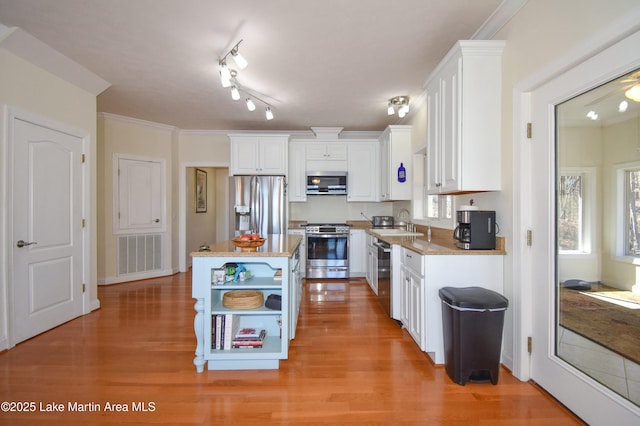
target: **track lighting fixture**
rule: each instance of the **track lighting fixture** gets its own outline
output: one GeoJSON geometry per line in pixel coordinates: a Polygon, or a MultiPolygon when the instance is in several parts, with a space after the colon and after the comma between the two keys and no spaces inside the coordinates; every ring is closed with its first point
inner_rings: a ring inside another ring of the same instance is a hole
{"type": "Polygon", "coordinates": [[[246,68],[248,64],[247,60],[239,53],[239,45],[244,40],[240,40],[223,57],[218,60],[220,79],[221,83],[224,88],[230,87],[232,100],[239,100],[241,97],[241,93],[249,95],[245,100],[248,111],[253,111],[257,108],[254,99],[261,102],[266,105],[265,114],[267,120],[272,120],[274,117],[270,104],[255,96],[255,92],[244,87],[242,87],[237,79],[238,72],[234,69],[230,69],[227,61],[229,57],[232,57],[238,69],[242,70],[246,68]]]}
{"type": "Polygon", "coordinates": [[[403,118],[409,111],[409,96],[396,96],[388,100],[387,115],[393,115],[397,111],[398,117],[403,118]]]}

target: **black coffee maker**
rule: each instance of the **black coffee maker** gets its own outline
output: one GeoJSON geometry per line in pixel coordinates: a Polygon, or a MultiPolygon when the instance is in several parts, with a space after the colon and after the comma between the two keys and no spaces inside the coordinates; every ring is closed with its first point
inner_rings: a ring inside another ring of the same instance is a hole
{"type": "Polygon", "coordinates": [[[453,236],[456,241],[456,247],[467,250],[491,250],[496,248],[496,234],[495,211],[473,210],[459,210],[456,214],[458,223],[453,236]]]}

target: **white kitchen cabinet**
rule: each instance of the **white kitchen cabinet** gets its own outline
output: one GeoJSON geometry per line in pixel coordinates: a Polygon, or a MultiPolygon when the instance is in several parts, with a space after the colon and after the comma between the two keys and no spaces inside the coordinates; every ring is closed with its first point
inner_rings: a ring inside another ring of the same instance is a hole
{"type": "Polygon", "coordinates": [[[501,162],[500,158],[501,124],[501,60],[504,41],[459,41],[449,52],[430,76],[425,85],[426,93],[427,127],[427,192],[432,195],[501,190],[501,162]]]}
{"type": "Polygon", "coordinates": [[[289,145],[289,165],[287,182],[288,180],[288,198],[289,202],[306,202],[306,144],[292,141],[289,145]]]}
{"type": "Polygon", "coordinates": [[[307,144],[307,160],[310,161],[319,160],[323,161],[340,160],[344,161],[347,160],[347,145],[343,142],[313,142],[307,144]]]}
{"type": "Polygon", "coordinates": [[[424,304],[425,282],[423,256],[410,250],[403,248],[402,253],[401,277],[402,299],[402,307],[401,322],[418,345],[421,350],[425,350],[424,338],[425,322],[425,302],[424,304]]]}
{"type": "Polygon", "coordinates": [[[350,229],[349,248],[349,275],[353,277],[360,277],[365,276],[366,266],[366,247],[365,230],[361,229],[350,229]]]}
{"type": "Polygon", "coordinates": [[[379,167],[378,142],[374,140],[372,141],[348,142],[348,171],[347,179],[348,189],[347,202],[373,202],[378,201],[378,173],[379,167]]]}
{"type": "Polygon", "coordinates": [[[288,159],[288,141],[289,135],[275,135],[233,134],[229,135],[231,146],[231,158],[230,175],[287,175],[288,159]]]}
{"type": "Polygon", "coordinates": [[[379,138],[380,150],[380,201],[407,200],[411,200],[412,192],[412,185],[410,175],[412,157],[411,146],[411,126],[403,125],[389,125],[379,138]],[[405,169],[404,176],[404,181],[399,181],[399,170],[401,167],[405,169]]]}

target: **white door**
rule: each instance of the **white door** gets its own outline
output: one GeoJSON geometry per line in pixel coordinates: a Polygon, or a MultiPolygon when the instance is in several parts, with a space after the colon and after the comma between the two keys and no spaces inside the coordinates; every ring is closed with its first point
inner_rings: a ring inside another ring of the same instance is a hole
{"type": "Polygon", "coordinates": [[[12,324],[13,332],[13,343],[17,343],[79,316],[83,313],[83,193],[83,139],[14,117],[10,142],[13,151],[12,200],[13,256],[11,285],[13,306],[12,324]]]}
{"type": "Polygon", "coordinates": [[[163,196],[165,175],[164,174],[164,162],[155,160],[123,158],[116,155],[117,160],[118,194],[118,199],[115,205],[117,210],[114,216],[118,222],[115,232],[136,232],[142,230],[146,232],[155,232],[162,231],[164,227],[164,205],[163,196]]]}
{"type": "Polygon", "coordinates": [[[533,125],[532,140],[525,142],[530,150],[529,163],[525,168],[531,171],[529,176],[523,176],[522,193],[530,196],[523,204],[526,215],[530,215],[530,224],[522,224],[532,229],[532,243],[523,263],[530,264],[531,276],[522,275],[523,287],[530,289],[532,310],[532,331],[531,378],[589,424],[610,424],[625,425],[638,424],[638,408],[576,369],[557,356],[556,349],[556,293],[555,188],[555,139],[556,135],[554,109],[556,105],[611,78],[612,65],[638,67],[640,32],[633,40],[606,50],[585,62],[549,81],[531,93],[532,121],[533,125]]]}

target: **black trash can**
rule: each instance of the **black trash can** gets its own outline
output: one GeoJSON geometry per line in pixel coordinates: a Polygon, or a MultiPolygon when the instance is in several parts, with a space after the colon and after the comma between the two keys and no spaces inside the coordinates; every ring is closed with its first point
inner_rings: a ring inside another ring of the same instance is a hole
{"type": "Polygon", "coordinates": [[[508,300],[500,294],[494,291],[479,287],[466,287],[462,288],[444,287],[439,290],[439,296],[442,302],[443,337],[446,372],[453,381],[464,386],[467,381],[481,382],[491,381],[494,386],[498,382],[504,318],[504,314],[508,304],[508,300]]]}

